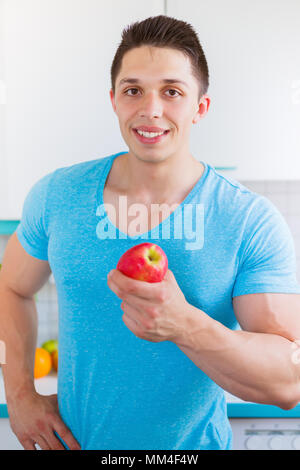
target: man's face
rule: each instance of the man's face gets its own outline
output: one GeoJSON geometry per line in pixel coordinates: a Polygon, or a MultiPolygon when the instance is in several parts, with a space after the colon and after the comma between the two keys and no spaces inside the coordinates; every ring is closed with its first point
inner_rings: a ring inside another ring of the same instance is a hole
{"type": "Polygon", "coordinates": [[[113,108],[118,117],[122,135],[129,148],[129,151],[143,161],[153,162],[162,161],[172,155],[180,155],[184,157],[189,150],[190,131],[192,125],[205,115],[208,110],[210,100],[205,94],[198,103],[198,83],[192,74],[190,60],[180,51],[168,48],[160,48],[149,46],[143,46],[129,51],[124,55],[120,72],[116,78],[115,89],[115,97],[110,89],[110,95],[113,108]],[[156,127],[170,131],[155,143],[142,142],[137,135],[136,128],[141,126],[156,127]],[[138,83],[120,83],[124,78],[139,79],[138,83]],[[186,83],[163,83],[163,79],[176,79],[186,83]]]}

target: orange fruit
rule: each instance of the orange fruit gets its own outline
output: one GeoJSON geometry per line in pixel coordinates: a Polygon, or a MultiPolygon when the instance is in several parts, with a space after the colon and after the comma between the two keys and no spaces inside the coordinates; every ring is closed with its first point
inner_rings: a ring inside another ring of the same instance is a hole
{"type": "Polygon", "coordinates": [[[53,369],[57,372],[58,368],[58,350],[55,350],[51,355],[53,369]]]}
{"type": "Polygon", "coordinates": [[[43,377],[49,373],[52,367],[52,365],[51,356],[49,352],[42,348],[36,348],[35,356],[34,371],[34,379],[43,377]]]}

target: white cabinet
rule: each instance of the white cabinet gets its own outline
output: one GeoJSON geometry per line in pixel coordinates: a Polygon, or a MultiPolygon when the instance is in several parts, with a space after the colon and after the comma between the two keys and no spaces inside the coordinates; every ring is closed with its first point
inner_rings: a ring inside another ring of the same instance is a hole
{"type": "Polygon", "coordinates": [[[2,127],[0,138],[0,169],[1,173],[0,196],[0,219],[9,220],[20,219],[24,199],[31,186],[40,178],[56,168],[102,157],[128,149],[121,134],[117,117],[113,111],[109,95],[110,85],[110,69],[113,58],[121,39],[122,30],[130,23],[164,13],[164,0],[152,0],[142,2],[135,0],[0,0],[0,68],[0,88],[6,90],[5,104],[0,104],[0,123],[2,127]]]}
{"type": "Polygon", "coordinates": [[[215,166],[237,166],[237,170],[225,174],[240,180],[300,179],[300,56],[299,52],[300,36],[299,20],[300,16],[300,2],[293,0],[280,1],[268,0],[183,0],[169,0],[167,4],[167,14],[190,23],[195,28],[207,58],[210,74],[210,86],[207,93],[211,98],[211,105],[207,116],[192,127],[191,151],[194,156],[215,166]]]}
{"type": "Polygon", "coordinates": [[[20,443],[15,435],[11,429],[10,425],[9,420],[8,418],[0,418],[0,450],[23,450],[23,446],[20,443]]]}

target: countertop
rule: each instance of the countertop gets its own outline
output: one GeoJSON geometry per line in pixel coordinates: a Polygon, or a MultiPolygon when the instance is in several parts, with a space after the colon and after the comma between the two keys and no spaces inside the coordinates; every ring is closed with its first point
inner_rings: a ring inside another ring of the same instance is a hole
{"type": "MultiPolygon", "coordinates": [[[[277,418],[300,418],[300,403],[294,408],[290,410],[284,410],[276,406],[253,403],[244,401],[237,397],[225,391],[225,394],[227,402],[227,410],[229,418],[270,418],[274,417],[277,418]]],[[[45,377],[39,379],[35,379],[35,387],[38,393],[45,395],[57,393],[57,374],[53,371],[45,377]]],[[[0,418],[8,418],[3,377],[2,372],[0,367],[0,418]]]]}

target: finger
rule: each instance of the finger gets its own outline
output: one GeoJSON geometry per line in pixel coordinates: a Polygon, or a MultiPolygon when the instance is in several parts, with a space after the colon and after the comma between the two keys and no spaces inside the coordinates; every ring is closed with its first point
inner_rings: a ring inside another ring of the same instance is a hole
{"type": "Polygon", "coordinates": [[[142,332],[135,321],[125,313],[124,314],[122,317],[124,323],[130,331],[134,334],[139,337],[142,335],[142,332]]]}
{"type": "Polygon", "coordinates": [[[143,330],[146,329],[150,330],[149,329],[153,328],[153,319],[149,318],[149,315],[138,310],[133,306],[129,304],[125,301],[123,301],[121,305],[121,307],[125,314],[127,314],[132,320],[136,322],[137,326],[143,330]]]}
{"type": "Polygon", "coordinates": [[[35,442],[32,440],[28,440],[30,439],[22,441],[20,440],[21,445],[23,446],[24,450],[37,450],[35,446],[35,442]]]}
{"type": "Polygon", "coordinates": [[[137,327],[141,328],[143,324],[142,321],[142,316],[140,312],[139,312],[133,307],[126,302],[124,300],[121,305],[121,309],[125,312],[123,313],[128,316],[131,320],[131,321],[135,323],[137,327]]]}
{"type": "Polygon", "coordinates": [[[62,440],[66,443],[70,450],[79,450],[81,449],[80,445],[74,437],[71,432],[63,422],[63,421],[60,420],[55,423],[54,428],[54,429],[62,440]]]}
{"type": "Polygon", "coordinates": [[[133,279],[126,276],[117,269],[113,269],[111,272],[111,277],[108,277],[108,286],[111,280],[121,292],[130,293],[145,299],[152,299],[156,297],[160,292],[161,287],[161,283],[150,283],[143,281],[133,279]]]}
{"type": "MultiPolygon", "coordinates": [[[[131,306],[141,313],[143,317],[148,317],[153,315],[153,311],[157,308],[157,304],[152,303],[154,302],[144,299],[131,294],[127,294],[123,296],[123,304],[124,302],[127,304],[131,306]]],[[[122,305],[121,303],[121,307],[122,309],[122,305]]]]}
{"type": "Polygon", "coordinates": [[[35,441],[39,446],[42,450],[51,450],[51,449],[48,443],[45,438],[41,435],[38,435],[35,441]]]}
{"type": "Polygon", "coordinates": [[[116,284],[111,280],[110,281],[109,279],[108,284],[110,288],[117,296],[118,297],[121,299],[123,298],[122,292],[116,284]]]}
{"type": "Polygon", "coordinates": [[[176,280],[173,272],[169,269],[167,269],[164,279],[165,280],[176,280]]]}
{"type": "Polygon", "coordinates": [[[66,449],[59,439],[54,433],[55,432],[51,429],[49,434],[47,437],[49,443],[51,448],[51,450],[66,450],[66,449]]]}

